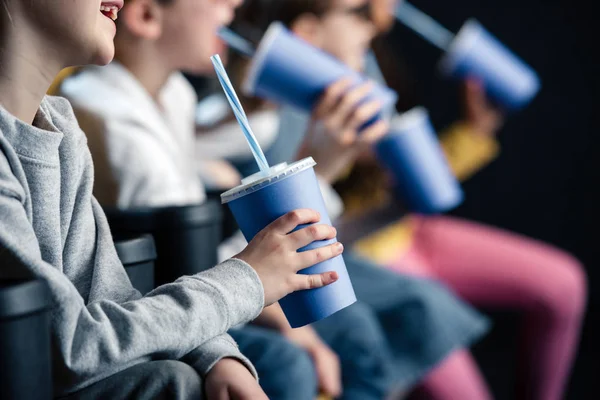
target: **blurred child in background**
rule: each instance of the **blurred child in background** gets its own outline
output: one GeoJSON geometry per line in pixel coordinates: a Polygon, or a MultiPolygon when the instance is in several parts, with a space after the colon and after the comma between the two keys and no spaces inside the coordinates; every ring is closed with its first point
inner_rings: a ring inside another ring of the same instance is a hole
{"type": "MultiPolygon", "coordinates": [[[[516,399],[562,399],[577,348],[581,324],[585,314],[586,296],[586,279],[584,269],[576,259],[563,251],[522,236],[487,226],[448,217],[420,217],[413,219],[413,240],[406,252],[388,253],[391,257],[384,261],[396,270],[436,278],[447,284],[464,299],[475,305],[492,309],[499,308],[517,310],[522,314],[521,334],[516,399]]],[[[460,179],[467,179],[499,153],[499,147],[496,136],[502,124],[502,115],[486,97],[484,87],[476,79],[465,82],[463,87],[464,119],[455,124],[442,135],[442,143],[452,168],[460,179]]],[[[397,76],[399,69],[390,54],[390,44],[386,42],[385,32],[391,28],[393,21],[392,11],[401,1],[373,0],[374,16],[380,30],[384,33],[374,47],[386,80],[401,83],[408,77],[397,76]]],[[[378,237],[371,243],[363,242],[363,250],[370,251],[377,246],[378,237]]],[[[443,391],[436,394],[437,389],[432,387],[433,396],[448,398],[443,391]]],[[[395,246],[389,241],[385,246],[395,246]]],[[[400,240],[394,245],[400,248],[400,240]]]]}
{"type": "MultiPolygon", "coordinates": [[[[323,180],[332,183],[340,179],[361,154],[368,151],[374,141],[381,137],[381,130],[387,133],[388,128],[383,120],[357,135],[358,128],[381,110],[381,105],[374,102],[360,103],[369,89],[368,85],[351,89],[348,81],[342,80],[330,86],[315,110],[311,121],[302,126],[309,129],[305,138],[302,129],[298,129],[298,116],[287,112],[283,118],[278,116],[275,106],[253,99],[245,103],[251,111],[249,117],[261,122],[264,128],[279,129],[283,133],[266,152],[272,164],[311,154],[317,161],[316,170],[323,180]],[[292,132],[301,134],[299,139],[292,132]]],[[[270,23],[276,20],[282,21],[295,33],[315,46],[323,48],[357,70],[364,68],[364,57],[376,32],[374,26],[365,17],[369,15],[370,4],[365,1],[300,2],[302,1],[248,1],[242,7],[234,26],[250,36],[255,29],[262,33],[270,23]]],[[[405,388],[418,382],[433,364],[426,362],[429,368],[424,369],[417,366],[429,357],[423,352],[409,345],[412,329],[418,329],[419,321],[407,318],[402,325],[389,323],[389,313],[385,311],[386,301],[392,297],[384,296],[380,290],[387,288],[386,280],[394,279],[385,274],[379,275],[372,267],[370,278],[360,282],[353,279],[359,298],[376,309],[386,331],[391,348],[404,348],[404,352],[394,352],[397,378],[405,388]],[[413,370],[402,365],[408,360],[412,360],[413,370]]],[[[210,131],[209,135],[226,134],[228,130],[237,129],[235,122],[222,124],[210,131]]],[[[237,58],[232,68],[239,80],[246,66],[245,60],[237,58]]],[[[421,331],[423,341],[432,344],[439,340],[438,332],[421,331]]],[[[444,323],[448,329],[460,329],[449,335],[456,337],[461,328],[457,320],[448,318],[444,323]]],[[[461,352],[456,351],[440,364],[454,365],[461,352]]],[[[468,345],[470,340],[465,340],[453,349],[468,345]]],[[[432,310],[437,306],[432,303],[432,310]]]]}
{"type": "MultiPolygon", "coordinates": [[[[579,262],[563,252],[527,238],[489,227],[448,217],[409,215],[402,217],[401,209],[393,204],[388,178],[368,153],[366,157],[355,157],[355,166],[349,173],[341,167],[335,183],[345,206],[345,216],[369,222],[364,216],[375,210],[390,208],[396,209],[396,215],[385,214],[382,228],[359,239],[354,247],[360,255],[399,272],[439,280],[447,285],[463,298],[479,306],[518,310],[524,313],[518,399],[561,399],[576,348],[586,300],[586,278],[579,262]]],[[[367,46],[377,27],[388,29],[393,20],[392,10],[395,2],[376,0],[371,3],[363,1],[256,1],[254,9],[242,9],[243,17],[239,29],[250,33],[252,25],[262,31],[273,21],[280,20],[290,27],[297,35],[359,70],[364,69],[367,46]],[[354,27],[341,29],[339,22],[342,14],[354,21],[354,27]],[[362,30],[363,41],[352,39],[362,30]]],[[[490,105],[480,84],[473,80],[465,83],[465,100],[466,118],[442,135],[442,142],[451,166],[459,178],[466,179],[498,154],[498,145],[494,137],[502,124],[503,115],[490,105]]],[[[312,118],[285,110],[281,122],[282,136],[276,140],[269,155],[273,159],[288,157],[292,148],[281,143],[295,144],[301,152],[313,155],[319,161],[327,159],[333,145],[346,146],[350,130],[322,105],[313,112],[312,118]],[[328,129],[314,129],[318,120],[328,129]]],[[[430,398],[449,399],[461,398],[478,399],[492,397],[468,350],[456,352],[425,378],[415,394],[430,398]]],[[[399,76],[389,50],[377,52],[387,79],[398,87],[408,87],[405,77],[399,76]]],[[[324,98],[335,99],[339,92],[331,87],[324,98]]],[[[344,228],[357,231],[365,228],[343,224],[344,228]]],[[[401,102],[406,102],[407,95],[399,91],[401,102]]]]}

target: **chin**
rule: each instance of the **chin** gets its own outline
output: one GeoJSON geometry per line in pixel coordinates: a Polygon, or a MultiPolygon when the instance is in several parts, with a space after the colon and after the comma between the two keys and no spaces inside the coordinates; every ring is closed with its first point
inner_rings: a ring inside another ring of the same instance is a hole
{"type": "Polygon", "coordinates": [[[98,49],[91,62],[91,64],[103,66],[109,64],[113,59],[115,54],[115,50],[114,43],[111,41],[109,45],[105,45],[98,49]]]}
{"type": "Polygon", "coordinates": [[[212,75],[214,72],[214,68],[211,61],[209,56],[204,59],[199,61],[192,65],[187,66],[186,68],[182,68],[182,70],[189,74],[198,76],[199,75],[212,75]]]}

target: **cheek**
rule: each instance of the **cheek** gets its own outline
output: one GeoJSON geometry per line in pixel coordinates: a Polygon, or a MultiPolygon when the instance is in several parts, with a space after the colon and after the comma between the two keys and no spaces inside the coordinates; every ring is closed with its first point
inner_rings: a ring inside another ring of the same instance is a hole
{"type": "Polygon", "coordinates": [[[193,26],[181,27],[173,38],[177,37],[177,40],[173,39],[166,46],[167,50],[171,55],[170,59],[176,62],[176,67],[192,73],[203,73],[211,70],[212,66],[210,58],[213,54],[219,52],[219,48],[217,38],[212,32],[200,24],[194,24],[193,26]]]}
{"type": "Polygon", "coordinates": [[[337,27],[323,32],[323,42],[322,49],[353,69],[358,70],[362,69],[362,63],[366,50],[363,45],[363,41],[359,40],[359,35],[352,35],[348,33],[350,28],[346,27],[337,27]]]}
{"type": "Polygon", "coordinates": [[[51,15],[46,15],[45,18],[55,23],[59,21],[60,25],[75,35],[80,38],[89,38],[95,35],[103,35],[106,28],[102,22],[101,18],[104,18],[100,12],[96,1],[88,1],[82,2],[80,1],[70,7],[74,8],[69,12],[64,12],[68,7],[63,8],[55,7],[51,15]],[[94,8],[89,6],[94,4],[94,8]],[[80,3],[86,3],[85,6],[80,3]]]}
{"type": "Polygon", "coordinates": [[[215,7],[207,6],[208,1],[193,0],[193,2],[183,3],[177,14],[170,15],[167,30],[163,31],[163,46],[165,53],[169,53],[169,58],[175,62],[175,66],[189,72],[202,73],[213,68],[209,58],[214,54],[223,51],[222,45],[216,33],[219,25],[215,7]]]}
{"type": "Polygon", "coordinates": [[[187,43],[186,49],[181,49],[186,52],[188,58],[193,58],[198,59],[199,57],[208,58],[219,50],[218,47],[219,41],[214,29],[212,29],[208,26],[200,23],[197,23],[192,26],[189,26],[184,35],[185,39],[181,41],[187,43]]]}
{"type": "Polygon", "coordinates": [[[54,15],[46,15],[47,20],[61,21],[58,25],[55,22],[53,31],[48,35],[65,53],[69,51],[68,62],[74,64],[97,64],[104,65],[111,61],[114,56],[114,36],[116,29],[113,23],[108,20],[102,20],[103,16],[98,12],[86,9],[84,14],[71,17],[63,14],[62,17],[54,15]]]}
{"type": "Polygon", "coordinates": [[[200,4],[188,7],[180,17],[173,22],[179,29],[183,31],[180,36],[183,36],[183,40],[193,45],[196,49],[200,46],[202,42],[208,42],[213,40],[216,32],[216,27],[214,11],[210,7],[202,6],[204,2],[203,0],[200,4]]]}
{"type": "Polygon", "coordinates": [[[194,58],[194,66],[199,74],[212,71],[212,64],[210,60],[211,56],[218,54],[222,56],[226,52],[226,48],[222,41],[214,34],[214,31],[204,31],[200,39],[200,36],[196,37],[195,43],[196,42],[194,58]]]}
{"type": "Polygon", "coordinates": [[[216,53],[221,51],[221,42],[217,35],[218,25],[214,10],[204,7],[194,20],[194,24],[190,28],[189,34],[193,38],[194,48],[197,52],[201,52],[203,57],[207,58],[216,53]]]}
{"type": "Polygon", "coordinates": [[[343,58],[347,50],[350,46],[351,40],[349,40],[349,36],[347,31],[341,28],[336,28],[335,25],[332,29],[328,29],[323,31],[321,43],[322,43],[322,49],[327,52],[339,58],[343,58]]]}

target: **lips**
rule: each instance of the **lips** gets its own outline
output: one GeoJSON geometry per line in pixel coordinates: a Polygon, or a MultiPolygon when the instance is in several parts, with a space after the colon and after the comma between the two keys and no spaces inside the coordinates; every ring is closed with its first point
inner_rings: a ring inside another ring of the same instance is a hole
{"type": "Polygon", "coordinates": [[[101,13],[108,18],[114,21],[117,21],[118,13],[122,8],[124,4],[124,0],[114,0],[112,1],[106,1],[101,3],[100,10],[101,13]]]}

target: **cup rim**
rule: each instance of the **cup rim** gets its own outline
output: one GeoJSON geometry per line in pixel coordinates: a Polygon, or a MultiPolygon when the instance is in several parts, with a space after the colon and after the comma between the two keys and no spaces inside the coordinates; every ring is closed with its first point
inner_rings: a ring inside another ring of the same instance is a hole
{"type": "Polygon", "coordinates": [[[459,55],[463,54],[473,47],[482,34],[484,30],[483,26],[475,19],[471,18],[466,21],[454,38],[439,63],[439,70],[443,75],[448,76],[452,74],[460,59],[459,55]]]}
{"type": "Polygon", "coordinates": [[[254,96],[259,77],[264,65],[265,60],[273,44],[280,34],[286,30],[286,27],[280,21],[274,21],[268,28],[258,46],[248,71],[248,74],[242,85],[242,93],[248,96],[254,96]]]}
{"type": "Polygon", "coordinates": [[[220,195],[222,204],[226,204],[250,194],[255,192],[265,187],[269,186],[282,180],[297,174],[315,166],[317,164],[312,157],[308,157],[291,164],[282,170],[278,170],[273,174],[264,178],[260,178],[256,181],[240,185],[220,195]]]}

